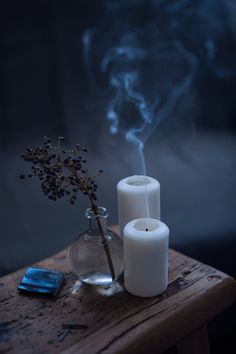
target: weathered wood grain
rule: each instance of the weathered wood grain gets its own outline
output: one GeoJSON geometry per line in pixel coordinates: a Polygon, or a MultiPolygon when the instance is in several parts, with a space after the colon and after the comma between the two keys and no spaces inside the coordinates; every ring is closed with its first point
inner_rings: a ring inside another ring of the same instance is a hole
{"type": "Polygon", "coordinates": [[[172,250],[169,251],[169,286],[165,293],[158,297],[147,299],[135,297],[125,291],[121,280],[114,285],[104,288],[97,288],[81,285],[71,272],[68,260],[68,248],[54,256],[37,263],[38,266],[61,270],[66,274],[63,286],[56,298],[48,298],[32,295],[25,295],[18,292],[17,287],[26,269],[19,270],[0,279],[0,353],[62,353],[66,354],[79,353],[89,354],[96,353],[161,353],[205,325],[208,321],[221,312],[234,301],[236,294],[235,280],[223,273],[188,257],[172,250]],[[63,339],[63,325],[72,323],[87,325],[88,329],[71,329],[63,339]]]}

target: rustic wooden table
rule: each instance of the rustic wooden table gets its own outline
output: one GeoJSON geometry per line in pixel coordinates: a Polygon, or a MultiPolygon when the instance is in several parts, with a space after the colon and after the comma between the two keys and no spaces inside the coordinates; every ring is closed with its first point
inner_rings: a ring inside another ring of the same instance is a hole
{"type": "Polygon", "coordinates": [[[65,273],[65,280],[57,298],[44,298],[39,296],[23,294],[16,290],[25,270],[25,268],[0,278],[0,353],[61,353],[65,354],[80,353],[88,354],[93,353],[146,353],[162,353],[166,351],[173,353],[200,354],[208,353],[208,345],[206,327],[207,322],[223,311],[234,301],[236,294],[236,283],[234,279],[223,273],[173,250],[169,250],[169,286],[165,293],[158,297],[146,299],[133,296],[125,291],[121,282],[106,288],[94,288],[80,284],[71,272],[68,262],[68,248],[53,256],[35,264],[37,266],[60,270],[65,273]],[[89,327],[67,330],[62,327],[69,324],[85,325],[89,327]]]}

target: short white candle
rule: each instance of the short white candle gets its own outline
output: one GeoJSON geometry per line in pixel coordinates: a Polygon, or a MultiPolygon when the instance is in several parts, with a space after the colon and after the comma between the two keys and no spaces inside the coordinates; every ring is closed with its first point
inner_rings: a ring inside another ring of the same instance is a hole
{"type": "Polygon", "coordinates": [[[156,219],[160,219],[160,183],[155,179],[151,177],[147,176],[138,175],[134,175],[123,179],[117,184],[118,214],[120,231],[121,238],[123,235],[123,230],[125,225],[131,220],[139,218],[148,217],[156,219]]]}
{"type": "Polygon", "coordinates": [[[142,297],[151,297],[156,296],[164,292],[168,284],[168,256],[169,234],[169,228],[162,222],[158,220],[149,218],[142,218],[140,219],[132,220],[124,227],[124,285],[127,291],[134,295],[142,297]]]}

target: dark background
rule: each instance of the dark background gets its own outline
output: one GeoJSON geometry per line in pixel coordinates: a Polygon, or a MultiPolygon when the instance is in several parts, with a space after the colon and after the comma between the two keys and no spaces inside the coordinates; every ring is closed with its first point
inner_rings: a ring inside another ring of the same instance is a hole
{"type": "MultiPolygon", "coordinates": [[[[236,172],[235,153],[236,149],[235,100],[236,18],[234,1],[130,1],[25,1],[19,2],[9,1],[0,3],[0,101],[1,139],[0,143],[1,175],[0,193],[1,207],[1,225],[0,274],[4,274],[47,256],[66,246],[87,226],[84,211],[88,204],[84,197],[73,207],[65,199],[54,203],[46,199],[42,194],[37,180],[20,180],[19,175],[28,171],[30,167],[19,157],[26,146],[39,145],[44,134],[52,138],[64,135],[66,148],[80,143],[88,147],[88,161],[91,171],[95,172],[101,168],[105,170],[104,175],[99,178],[99,203],[110,210],[110,223],[117,223],[116,184],[120,179],[129,175],[142,173],[136,146],[125,139],[125,135],[131,128],[139,128],[145,121],[145,114],[141,110],[141,103],[145,102],[151,113],[151,124],[144,126],[144,132],[137,135],[145,144],[147,174],[158,179],[161,183],[162,219],[171,229],[171,246],[183,252],[236,277],[235,241],[236,225],[236,193],[235,182],[236,172]],[[109,133],[113,122],[107,118],[107,112],[113,109],[117,114],[119,122],[117,134],[109,133]],[[130,92],[125,85],[126,74],[135,71],[138,75],[130,92]],[[118,85],[111,79],[117,78],[118,85]],[[86,42],[89,33],[90,42],[86,42]]],[[[212,348],[215,352],[231,353],[227,346],[233,343],[235,332],[235,310],[232,306],[226,313],[213,321],[209,328],[212,348]]]]}

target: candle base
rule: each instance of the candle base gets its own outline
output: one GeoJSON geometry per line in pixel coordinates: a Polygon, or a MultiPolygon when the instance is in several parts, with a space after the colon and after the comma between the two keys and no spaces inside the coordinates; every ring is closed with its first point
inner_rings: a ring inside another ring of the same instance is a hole
{"type": "Polygon", "coordinates": [[[137,296],[135,297],[149,298],[156,297],[162,295],[165,291],[167,289],[168,285],[157,291],[152,292],[154,291],[146,292],[146,290],[144,289],[135,289],[129,288],[129,286],[125,284],[124,285],[124,286],[127,292],[128,292],[132,295],[137,296]]]}

